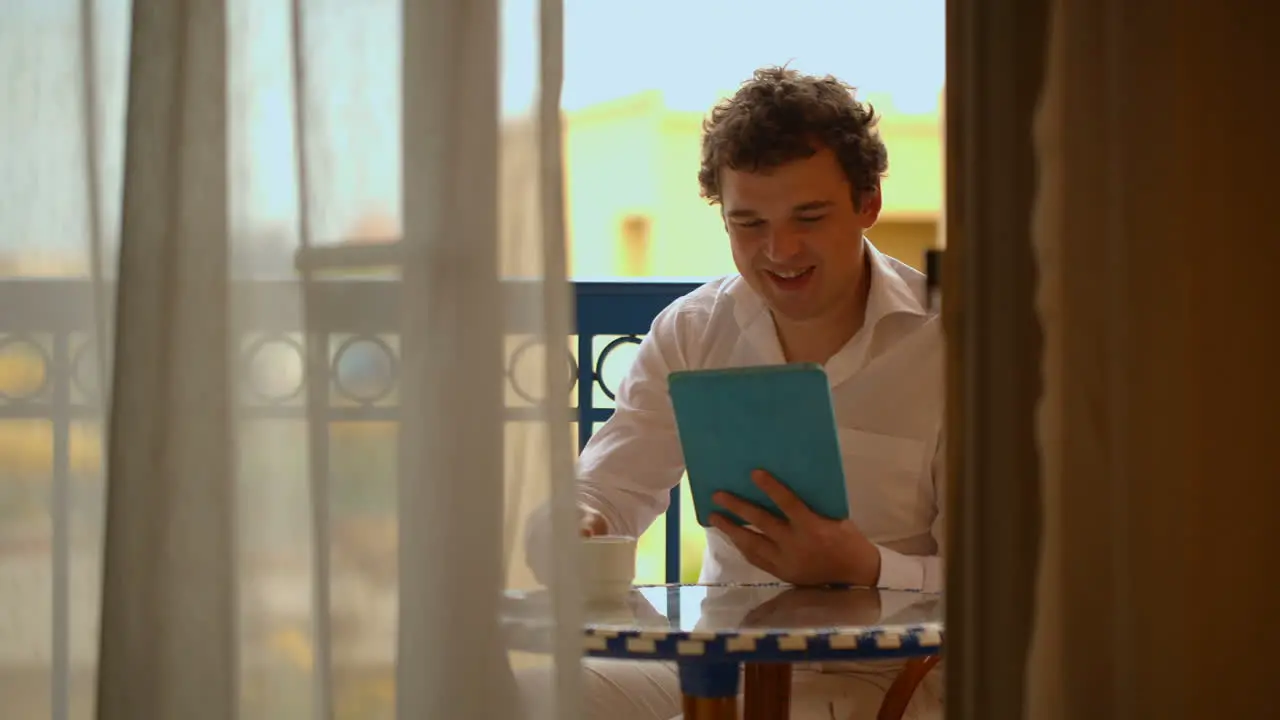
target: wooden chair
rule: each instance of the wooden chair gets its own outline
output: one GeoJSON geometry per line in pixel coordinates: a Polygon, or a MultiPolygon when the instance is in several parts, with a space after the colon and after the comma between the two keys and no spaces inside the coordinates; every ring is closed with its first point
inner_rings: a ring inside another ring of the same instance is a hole
{"type": "MultiPolygon", "coordinates": [[[[743,702],[744,720],[785,720],[789,715],[791,692],[792,665],[780,663],[748,663],[745,667],[745,690],[743,702]]],[[[940,656],[910,659],[891,685],[876,716],[878,720],[901,720],[918,686],[929,672],[940,661],[940,656]]]]}

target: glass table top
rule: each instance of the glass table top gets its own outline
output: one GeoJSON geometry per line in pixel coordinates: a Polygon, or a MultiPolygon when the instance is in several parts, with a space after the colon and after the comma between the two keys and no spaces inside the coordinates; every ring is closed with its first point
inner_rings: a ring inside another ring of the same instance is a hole
{"type": "MultiPolygon", "coordinates": [[[[944,607],[941,595],[865,588],[803,588],[771,584],[767,585],[683,585],[636,587],[624,602],[607,605],[588,605],[584,610],[584,641],[587,654],[615,657],[678,655],[681,648],[702,654],[732,652],[735,648],[769,658],[788,649],[812,657],[877,657],[937,654],[942,644],[944,607]]],[[[542,592],[508,592],[502,621],[509,628],[518,628],[519,645],[529,645],[539,630],[551,629],[549,596],[542,592]]]]}

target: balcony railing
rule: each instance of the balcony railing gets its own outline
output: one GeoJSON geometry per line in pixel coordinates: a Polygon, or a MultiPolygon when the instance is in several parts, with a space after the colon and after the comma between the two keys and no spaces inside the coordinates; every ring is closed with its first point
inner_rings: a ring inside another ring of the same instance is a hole
{"type": "MultiPolygon", "coordinates": [[[[94,561],[103,513],[101,372],[93,339],[93,286],[86,280],[12,279],[0,285],[0,411],[0,513],[0,554],[8,557],[0,573],[0,612],[17,612],[8,622],[0,615],[0,635],[11,634],[0,651],[0,685],[15,692],[46,676],[53,705],[64,709],[73,695],[85,695],[92,677],[84,675],[94,656],[91,633],[82,632],[92,606],[76,599],[97,581],[94,561]]],[[[239,337],[239,414],[268,433],[310,428],[309,470],[333,487],[343,486],[371,496],[354,500],[328,493],[329,516],[353,533],[367,532],[363,517],[378,523],[393,509],[395,424],[398,420],[399,283],[383,280],[318,280],[313,286],[311,312],[304,314],[300,284],[287,281],[242,281],[231,292],[239,337]],[[319,369],[305,357],[307,333],[329,337],[325,389],[305,381],[319,369]],[[367,515],[369,502],[383,504],[367,515]]],[[[574,335],[564,361],[573,374],[570,402],[580,448],[613,412],[614,382],[625,372],[624,346],[638,344],[660,309],[698,285],[690,282],[575,282],[574,335]]],[[[539,375],[519,368],[537,354],[535,328],[507,327],[507,420],[514,423],[531,416],[539,399],[527,378],[539,375]]],[[[258,488],[261,481],[296,488],[307,467],[279,467],[298,458],[299,452],[273,452],[277,439],[262,441],[256,429],[241,441],[267,450],[242,454],[241,481],[258,488]]],[[[663,576],[668,583],[681,580],[680,492],[675,488],[665,523],[663,576]]],[[[504,282],[508,318],[537,317],[527,310],[538,302],[536,282],[504,282]]],[[[361,544],[348,539],[330,544],[331,552],[358,552],[346,560],[380,577],[384,555],[360,556],[361,544]]],[[[346,643],[347,663],[374,664],[387,653],[346,643]]],[[[270,563],[277,546],[268,537],[255,557],[270,563]]],[[[370,629],[371,647],[392,646],[387,633],[370,629]]],[[[350,611],[331,607],[337,633],[350,611]]],[[[311,581],[327,584],[328,570],[311,581]]]]}
{"type": "MultiPolygon", "coordinates": [[[[296,320],[303,317],[298,283],[285,281],[243,281],[233,292],[239,322],[242,376],[240,412],[247,418],[267,420],[312,420],[324,423],[394,423],[398,418],[397,386],[398,348],[398,282],[374,280],[317,280],[311,318],[322,318],[324,325],[310,330],[330,337],[328,369],[330,392],[305,392],[304,330],[296,320]],[[282,385],[278,368],[291,362],[299,369],[294,386],[282,385]],[[265,382],[257,382],[259,364],[274,368],[265,382]],[[251,313],[250,309],[272,307],[269,314],[251,313]]],[[[35,420],[47,422],[51,455],[48,461],[55,579],[64,577],[67,548],[72,476],[89,472],[76,457],[77,437],[84,434],[83,424],[100,418],[100,380],[92,334],[92,285],[84,280],[13,279],[0,284],[0,358],[26,357],[30,365],[25,391],[16,395],[0,386],[0,421],[35,420]]],[[[612,414],[614,393],[605,376],[620,376],[618,367],[605,372],[606,361],[622,346],[639,343],[659,310],[696,287],[696,282],[575,282],[575,334],[568,362],[574,377],[571,404],[576,413],[579,448],[587,442],[595,428],[612,414]]],[[[537,400],[517,380],[517,367],[535,340],[517,341],[508,354],[508,419],[519,420],[537,400]]],[[[680,580],[680,495],[675,488],[665,524],[665,580],[672,583],[680,580]]],[[[535,300],[536,284],[510,280],[505,285],[505,302],[513,303],[508,318],[521,316],[515,309],[535,300]]],[[[322,463],[321,477],[327,476],[332,453],[326,448],[310,457],[322,463]]],[[[328,433],[317,433],[312,441],[327,442],[328,433]]],[[[531,329],[509,328],[513,336],[531,329]]],[[[54,587],[55,607],[61,589],[54,587]]]]}

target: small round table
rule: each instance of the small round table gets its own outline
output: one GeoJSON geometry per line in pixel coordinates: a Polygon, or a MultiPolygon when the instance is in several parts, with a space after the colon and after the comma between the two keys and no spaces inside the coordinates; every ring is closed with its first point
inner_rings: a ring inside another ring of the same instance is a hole
{"type": "MultiPolygon", "coordinates": [[[[669,585],[636,587],[624,603],[587,607],[584,625],[584,653],[591,657],[677,663],[687,720],[736,718],[740,675],[743,679],[745,718],[778,720],[789,716],[791,666],[797,663],[908,659],[887,695],[878,716],[882,720],[901,717],[917,685],[939,659],[943,643],[943,603],[938,594],[847,587],[801,588],[777,584],[731,585],[669,585]]],[[[504,622],[514,648],[537,651],[544,647],[551,626],[545,593],[508,593],[504,622]]]]}

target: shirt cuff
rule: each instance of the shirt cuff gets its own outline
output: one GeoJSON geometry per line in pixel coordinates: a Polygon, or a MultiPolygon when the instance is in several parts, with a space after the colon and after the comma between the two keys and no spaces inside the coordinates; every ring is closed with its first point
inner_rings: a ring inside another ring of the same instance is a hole
{"type": "Polygon", "coordinates": [[[607,534],[613,535],[617,534],[628,535],[623,528],[622,519],[615,509],[613,505],[592,491],[592,488],[580,485],[576,499],[578,505],[598,513],[605,521],[607,534]]]}
{"type": "Polygon", "coordinates": [[[918,591],[923,589],[925,576],[924,558],[916,556],[909,556],[877,545],[881,559],[880,574],[877,587],[889,589],[918,591]]]}

